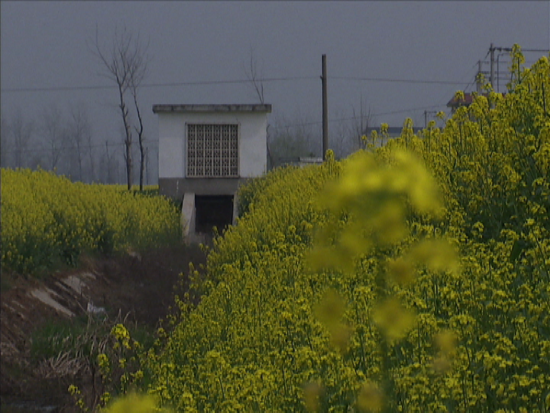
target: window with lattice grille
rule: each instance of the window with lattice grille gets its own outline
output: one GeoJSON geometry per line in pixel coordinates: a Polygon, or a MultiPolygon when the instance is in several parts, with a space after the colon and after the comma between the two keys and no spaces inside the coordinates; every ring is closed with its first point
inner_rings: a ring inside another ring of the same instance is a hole
{"type": "Polygon", "coordinates": [[[187,176],[192,177],[238,177],[238,125],[230,124],[187,124],[187,176]]]}

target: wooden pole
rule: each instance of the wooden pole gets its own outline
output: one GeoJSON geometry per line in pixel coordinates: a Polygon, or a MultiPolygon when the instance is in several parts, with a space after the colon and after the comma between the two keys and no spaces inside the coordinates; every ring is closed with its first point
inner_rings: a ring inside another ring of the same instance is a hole
{"type": "Polygon", "coordinates": [[[323,134],[323,143],[322,147],[323,155],[322,153],[323,160],[326,160],[326,153],[329,147],[328,142],[328,109],[327,86],[327,77],[326,56],[324,53],[322,56],[322,77],[321,75],[322,83],[322,104],[323,108],[322,112],[323,134]]]}
{"type": "Polygon", "coordinates": [[[491,43],[490,48],[490,80],[491,86],[493,89],[494,91],[494,53],[496,48],[493,45],[493,43],[491,43]]]}
{"type": "Polygon", "coordinates": [[[483,86],[480,80],[480,78],[482,70],[482,62],[480,59],[478,62],[478,72],[476,78],[476,91],[479,93],[481,93],[482,89],[482,85],[483,86]]]}

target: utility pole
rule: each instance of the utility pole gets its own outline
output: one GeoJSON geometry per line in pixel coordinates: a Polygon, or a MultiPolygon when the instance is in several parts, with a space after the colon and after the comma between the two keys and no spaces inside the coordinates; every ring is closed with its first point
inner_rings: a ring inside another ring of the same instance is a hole
{"type": "Polygon", "coordinates": [[[490,48],[490,82],[491,86],[493,89],[494,91],[494,53],[496,48],[493,45],[493,43],[491,43],[490,48]]]}
{"type": "Polygon", "coordinates": [[[435,114],[438,112],[434,111],[429,111],[425,110],[424,112],[424,116],[425,124],[424,128],[427,128],[428,122],[428,114],[435,114]]]}
{"type": "MultiPolygon", "coordinates": [[[[495,47],[492,42],[489,49],[491,57],[490,60],[490,82],[492,87],[494,91],[499,91],[499,59],[500,55],[504,52],[511,52],[513,48],[495,47]],[[497,63],[497,87],[495,90],[494,83],[495,78],[494,67],[494,61],[495,63],[494,52],[496,51],[500,52],[496,59],[497,63]]],[[[526,49],[522,48],[521,51],[524,52],[549,53],[550,49],[526,49]]]]}
{"type": "Polygon", "coordinates": [[[478,72],[476,78],[476,91],[479,93],[481,93],[481,87],[482,87],[481,83],[480,78],[482,71],[482,62],[480,59],[478,62],[478,72]]]}
{"type": "Polygon", "coordinates": [[[322,125],[323,131],[322,154],[323,160],[326,160],[326,153],[328,149],[328,109],[327,86],[327,75],[326,60],[326,56],[324,53],[322,56],[322,74],[321,78],[322,82],[322,125]]]}

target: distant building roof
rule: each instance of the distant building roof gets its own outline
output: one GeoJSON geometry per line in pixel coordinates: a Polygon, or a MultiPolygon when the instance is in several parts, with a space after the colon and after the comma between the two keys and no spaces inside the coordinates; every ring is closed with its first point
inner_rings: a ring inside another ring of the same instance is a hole
{"type": "Polygon", "coordinates": [[[153,112],[156,113],[187,112],[185,113],[194,112],[262,112],[271,113],[272,109],[272,104],[155,104],[153,107],[153,112]]]}
{"type": "Polygon", "coordinates": [[[456,95],[447,103],[446,107],[456,108],[460,106],[468,106],[472,104],[474,100],[474,94],[470,93],[464,93],[464,99],[457,99],[456,95]]]}
{"type": "MultiPolygon", "coordinates": [[[[470,106],[473,102],[475,98],[475,93],[464,93],[464,99],[457,100],[456,95],[447,103],[447,107],[449,107],[455,110],[459,107],[462,106],[470,106]]],[[[480,95],[483,96],[488,97],[488,93],[484,93],[480,95]]],[[[507,93],[501,93],[503,97],[505,97],[507,93]]]]}

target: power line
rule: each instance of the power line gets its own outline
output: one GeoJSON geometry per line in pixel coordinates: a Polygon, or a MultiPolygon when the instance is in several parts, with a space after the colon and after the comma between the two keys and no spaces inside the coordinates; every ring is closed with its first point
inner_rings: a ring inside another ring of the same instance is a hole
{"type": "MultiPolygon", "coordinates": [[[[406,109],[402,109],[394,111],[376,113],[362,116],[356,116],[345,118],[338,118],[330,119],[330,122],[340,122],[358,119],[363,117],[372,116],[378,116],[396,114],[431,109],[439,107],[441,105],[431,105],[433,106],[419,107],[406,109]]],[[[9,154],[18,152],[25,153],[40,152],[44,153],[51,152],[53,148],[37,148],[33,149],[8,150],[4,153],[9,154]]],[[[312,122],[308,122],[297,124],[292,124],[280,126],[273,126],[272,129],[280,129],[321,124],[321,121],[316,121],[312,122]]],[[[105,144],[95,144],[93,145],[81,145],[80,149],[89,149],[100,147],[105,148],[105,144]]],[[[55,148],[53,149],[57,151],[79,149],[77,146],[64,146],[55,148]]],[[[119,143],[109,143],[108,147],[116,147],[125,146],[124,141],[119,143]]],[[[148,140],[153,145],[146,145],[149,147],[154,148],[158,148],[158,140],[148,140]]]]}
{"type": "MultiPolygon", "coordinates": [[[[526,52],[549,53],[550,51],[550,49],[527,49],[521,48],[520,51],[521,53],[526,52]]],[[[507,52],[511,52],[512,50],[512,48],[494,47],[495,50],[507,52]]]]}
{"type": "MultiPolygon", "coordinates": [[[[38,92],[49,92],[79,90],[106,90],[116,88],[116,85],[90,85],[88,86],[64,86],[42,87],[31,87],[9,88],[1,89],[1,93],[38,92]]],[[[379,82],[387,82],[416,84],[453,84],[451,85],[464,84],[460,81],[438,80],[401,79],[383,78],[359,77],[337,76],[331,76],[331,79],[342,80],[379,82]]],[[[202,81],[180,82],[156,83],[148,83],[139,85],[144,88],[163,87],[192,86],[206,85],[235,84],[250,83],[250,79],[237,79],[233,80],[220,80],[202,81]]],[[[299,80],[316,80],[317,76],[293,76],[291,77],[277,77],[256,79],[256,81],[261,82],[294,81],[299,80]]],[[[539,52],[550,53],[549,49],[521,49],[522,52],[539,52]]],[[[493,49],[503,52],[511,52],[511,48],[496,47],[493,49]]],[[[490,52],[490,50],[482,60],[487,63],[486,59],[490,52]]]]}
{"type": "MultiPolygon", "coordinates": [[[[473,69],[477,66],[477,62],[476,62],[468,69],[466,73],[468,73],[462,79],[461,83],[459,83],[463,85],[467,78],[471,77],[470,71],[473,69]]],[[[452,90],[449,90],[449,92],[445,92],[445,95],[437,102],[440,102],[440,106],[444,104],[444,102],[448,101],[449,97],[452,93],[452,90]]],[[[468,86],[474,82],[470,81],[463,89],[465,90],[468,86]]],[[[475,82],[475,74],[473,78],[475,82]]]]}
{"type": "MultiPolygon", "coordinates": [[[[336,76],[332,76],[331,79],[357,81],[391,82],[427,84],[442,84],[463,85],[465,81],[428,80],[379,78],[336,76]]],[[[19,92],[56,91],[83,90],[90,90],[111,89],[117,87],[114,85],[107,86],[99,85],[92,86],[77,86],[34,88],[10,88],[0,90],[4,93],[19,92]]],[[[165,87],[184,86],[207,85],[249,83],[250,79],[243,79],[241,80],[227,80],[184,82],[160,83],[152,83],[140,85],[145,88],[152,87],[165,87]]],[[[378,116],[405,113],[407,112],[431,109],[441,107],[441,104],[423,107],[404,109],[399,110],[346,118],[330,119],[330,122],[340,122],[358,119],[368,116],[378,116]]],[[[318,79],[313,76],[296,76],[294,77],[284,77],[256,79],[260,82],[306,80],[318,79]]],[[[321,121],[309,122],[279,126],[273,126],[273,129],[282,129],[303,126],[316,125],[322,123],[321,121]]],[[[51,152],[51,149],[23,149],[19,151],[12,150],[5,151],[5,153],[28,152],[51,152]]],[[[80,149],[90,149],[96,147],[103,147],[103,144],[87,145],[80,146],[80,149]]],[[[522,51],[537,52],[549,52],[545,49],[522,49],[522,51]]],[[[62,150],[79,149],[76,146],[57,147],[56,150],[62,150]]],[[[475,82],[475,78],[462,89],[466,89],[475,82]]],[[[113,143],[109,146],[121,146],[125,143],[113,143]]],[[[511,51],[511,49],[503,48],[494,48],[498,50],[511,51]]],[[[477,66],[476,62],[469,70],[477,66]]],[[[482,61],[484,61],[489,54],[489,51],[482,61]]],[[[502,80],[506,80],[508,78],[498,77],[502,80]]],[[[153,141],[158,145],[158,141],[153,141]]]]}
{"type": "MultiPolygon", "coordinates": [[[[411,108],[407,109],[402,109],[394,111],[375,113],[373,113],[361,116],[356,116],[344,118],[337,118],[328,120],[331,122],[340,122],[359,119],[364,118],[370,116],[372,117],[377,116],[397,114],[418,111],[436,108],[441,107],[441,105],[431,105],[431,106],[411,108]]],[[[293,124],[278,126],[273,126],[272,129],[280,129],[291,128],[295,127],[316,125],[323,123],[320,121],[315,121],[311,122],[308,122],[293,124]]]]}
{"type": "Polygon", "coordinates": [[[463,82],[457,81],[435,80],[426,80],[404,79],[378,78],[370,78],[350,77],[346,77],[334,76],[330,78],[333,79],[345,80],[362,81],[387,82],[411,83],[412,84],[418,83],[419,84],[451,84],[455,85],[459,84],[463,84],[463,82]]]}
{"type": "MultiPolygon", "coordinates": [[[[374,113],[369,116],[377,116],[388,115],[404,113],[408,112],[412,112],[430,109],[441,107],[441,105],[431,105],[431,106],[412,108],[406,109],[402,109],[394,111],[375,113],[374,113]]],[[[367,115],[365,116],[356,116],[348,118],[344,118],[337,120],[333,120],[336,121],[342,121],[360,119],[358,118],[366,117],[367,115]]]]}
{"type": "MultiPolygon", "coordinates": [[[[430,80],[408,79],[377,78],[363,77],[352,77],[336,76],[332,76],[331,79],[363,81],[386,82],[395,82],[416,84],[443,84],[460,85],[464,84],[464,81],[438,80],[430,80]]],[[[522,51],[535,52],[549,52],[545,49],[522,49],[522,51]]],[[[490,63],[484,59],[489,55],[489,51],[483,59],[484,63],[490,63]]],[[[503,50],[507,51],[511,51],[511,49],[501,48],[503,50]]],[[[529,61],[529,63],[534,63],[537,61],[529,61]]],[[[475,67],[476,63],[472,68],[475,67]]],[[[469,86],[471,82],[467,85],[469,86]]]]}
{"type": "MultiPolygon", "coordinates": [[[[60,91],[83,90],[104,90],[116,88],[116,85],[92,85],[88,86],[65,86],[49,87],[17,88],[11,88],[1,89],[1,93],[22,92],[43,92],[60,91]]],[[[184,82],[158,83],[151,83],[139,85],[143,88],[160,87],[191,86],[206,85],[229,84],[250,83],[250,80],[246,79],[247,80],[224,80],[206,81],[184,82]]],[[[296,80],[312,80],[317,78],[313,76],[298,76],[294,77],[289,77],[271,78],[257,79],[258,82],[293,81],[296,80]]]]}
{"type": "MultiPolygon", "coordinates": [[[[9,88],[1,89],[2,93],[39,92],[52,92],[82,90],[106,90],[116,88],[116,85],[91,85],[87,86],[66,86],[44,87],[9,88]]],[[[383,82],[389,82],[417,84],[451,84],[455,85],[464,83],[460,81],[435,80],[402,79],[380,78],[357,77],[335,76],[331,76],[330,79],[341,80],[360,81],[383,82]]],[[[250,79],[239,79],[235,80],[220,80],[204,81],[182,82],[158,83],[149,83],[140,85],[143,88],[166,87],[211,85],[232,84],[237,84],[250,83],[250,79]]],[[[273,82],[286,81],[309,80],[317,80],[316,76],[296,76],[294,77],[282,77],[257,79],[257,82],[273,82]]]]}
{"type": "MultiPolygon", "coordinates": [[[[522,49],[522,51],[531,52],[549,52],[549,50],[543,49],[522,49]]],[[[466,84],[467,85],[461,89],[466,90],[473,85],[476,80],[476,76],[474,76],[472,80],[466,84]]],[[[489,49],[485,56],[480,61],[485,64],[489,64],[490,62],[489,60],[485,60],[490,54],[491,50],[489,49]]],[[[494,79],[503,80],[509,80],[509,76],[505,75],[506,74],[502,74],[494,79]]],[[[533,64],[539,61],[537,60],[529,60],[525,59],[525,64],[533,64]]],[[[507,51],[509,52],[513,49],[509,48],[494,48],[505,52],[507,51]]],[[[511,61],[502,60],[502,63],[511,63],[511,61]]],[[[469,70],[469,71],[477,65],[477,61],[469,70]]],[[[488,75],[490,73],[485,71],[481,73],[488,75]]],[[[443,102],[443,100],[448,98],[443,97],[439,102],[443,102]]],[[[461,82],[460,85],[465,83],[461,82]]]]}

